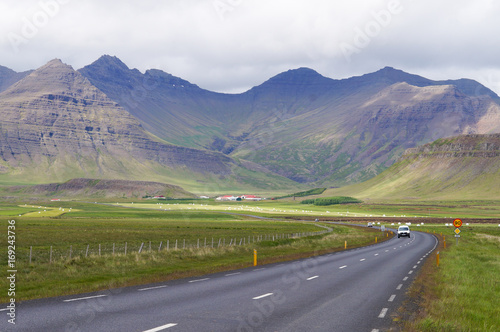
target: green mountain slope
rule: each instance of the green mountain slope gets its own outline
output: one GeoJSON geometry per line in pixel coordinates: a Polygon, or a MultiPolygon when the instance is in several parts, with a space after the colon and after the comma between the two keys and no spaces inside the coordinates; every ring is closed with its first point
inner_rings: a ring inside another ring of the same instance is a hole
{"type": "Polygon", "coordinates": [[[364,199],[368,198],[373,200],[384,199],[424,199],[463,200],[484,199],[489,200],[500,199],[500,133],[490,135],[469,135],[440,139],[417,148],[408,149],[398,162],[376,177],[365,182],[342,188],[328,190],[325,195],[339,194],[350,195],[364,199]]]}

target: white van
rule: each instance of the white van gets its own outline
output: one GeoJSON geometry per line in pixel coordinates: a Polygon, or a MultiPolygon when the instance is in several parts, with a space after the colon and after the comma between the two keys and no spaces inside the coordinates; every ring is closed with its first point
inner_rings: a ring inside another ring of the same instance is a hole
{"type": "Polygon", "coordinates": [[[398,238],[399,238],[403,236],[408,236],[406,237],[410,238],[410,230],[409,226],[403,225],[404,226],[399,226],[397,234],[398,238]]]}

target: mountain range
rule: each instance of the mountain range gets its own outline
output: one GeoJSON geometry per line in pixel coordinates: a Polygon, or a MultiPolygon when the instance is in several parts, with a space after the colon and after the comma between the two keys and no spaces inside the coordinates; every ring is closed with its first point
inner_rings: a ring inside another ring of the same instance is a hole
{"type": "Polygon", "coordinates": [[[61,181],[77,177],[85,177],[166,181],[195,190],[237,187],[278,189],[305,186],[338,186],[368,180],[390,166],[408,149],[446,137],[464,134],[484,134],[500,132],[500,98],[492,91],[475,81],[466,79],[441,81],[434,81],[389,67],[362,76],[339,80],[330,79],[309,68],[300,68],[278,74],[260,85],[240,94],[226,94],[209,91],[187,81],[156,69],[143,72],[129,68],[118,58],[106,55],[78,71],[56,59],[34,71],[18,73],[0,66],[0,163],[1,179],[34,182],[61,181]]]}

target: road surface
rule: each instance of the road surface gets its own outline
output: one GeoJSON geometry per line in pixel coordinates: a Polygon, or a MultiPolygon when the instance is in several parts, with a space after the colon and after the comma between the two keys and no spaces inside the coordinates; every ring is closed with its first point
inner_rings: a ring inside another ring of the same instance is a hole
{"type": "Polygon", "coordinates": [[[16,325],[9,324],[6,310],[1,312],[0,331],[129,331],[133,332],[218,331],[364,331],[371,332],[382,331],[391,325],[391,317],[400,305],[409,286],[422,263],[436,247],[437,241],[433,235],[413,231],[411,238],[394,238],[384,242],[365,247],[292,262],[260,266],[245,269],[162,283],[117,289],[96,293],[29,301],[19,304],[16,313],[16,325]]]}

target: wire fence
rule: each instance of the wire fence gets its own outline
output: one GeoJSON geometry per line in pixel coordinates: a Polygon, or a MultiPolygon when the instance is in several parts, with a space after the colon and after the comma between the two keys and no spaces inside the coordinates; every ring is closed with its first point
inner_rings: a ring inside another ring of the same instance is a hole
{"type": "Polygon", "coordinates": [[[305,237],[322,235],[331,232],[331,228],[324,226],[316,225],[325,229],[317,232],[270,234],[256,236],[221,238],[199,238],[195,240],[178,239],[162,241],[130,242],[77,245],[69,245],[69,247],[51,246],[19,248],[17,260],[27,262],[30,264],[37,264],[52,263],[59,261],[69,260],[79,257],[92,257],[136,254],[182,250],[189,250],[206,248],[215,249],[239,246],[244,246],[265,241],[277,241],[285,239],[296,239],[305,237]]]}

